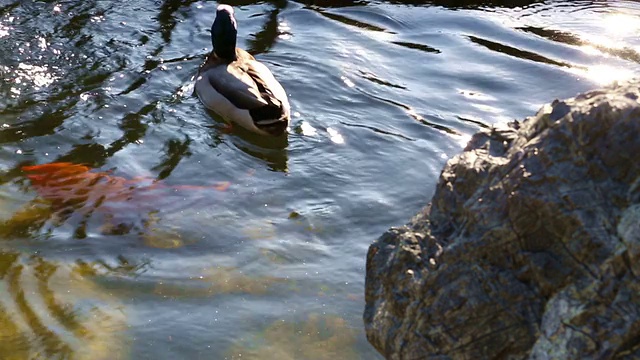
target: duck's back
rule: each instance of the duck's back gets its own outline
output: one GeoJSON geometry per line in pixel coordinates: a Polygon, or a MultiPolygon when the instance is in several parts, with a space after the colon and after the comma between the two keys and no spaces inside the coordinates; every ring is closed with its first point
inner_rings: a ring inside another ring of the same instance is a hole
{"type": "Polygon", "coordinates": [[[289,114],[289,106],[286,93],[268,68],[242,49],[236,49],[237,59],[231,62],[226,62],[212,53],[205,63],[201,67],[196,85],[196,92],[206,106],[229,120],[237,122],[250,130],[256,130],[274,135],[284,132],[288,124],[289,114]]]}

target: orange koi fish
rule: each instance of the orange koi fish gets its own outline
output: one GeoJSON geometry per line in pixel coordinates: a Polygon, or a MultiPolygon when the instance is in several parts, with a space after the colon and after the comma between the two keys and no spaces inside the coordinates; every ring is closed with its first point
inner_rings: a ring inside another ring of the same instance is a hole
{"type": "Polygon", "coordinates": [[[45,164],[21,167],[23,171],[38,194],[44,199],[50,201],[54,207],[69,207],[76,208],[91,204],[96,207],[107,202],[129,201],[142,202],[155,198],[159,195],[157,190],[167,189],[175,191],[182,190],[207,190],[226,191],[230,186],[230,182],[221,182],[211,186],[167,185],[153,178],[137,177],[130,179],[111,175],[107,172],[97,172],[84,165],[67,162],[54,162],[45,164]]]}

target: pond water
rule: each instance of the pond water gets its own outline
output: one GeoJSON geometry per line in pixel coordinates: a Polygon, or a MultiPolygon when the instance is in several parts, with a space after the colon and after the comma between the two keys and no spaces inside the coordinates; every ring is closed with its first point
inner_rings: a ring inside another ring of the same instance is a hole
{"type": "Polygon", "coordinates": [[[630,77],[640,69],[640,4],[630,1],[518,1],[424,0],[390,1],[344,0],[250,2],[246,0],[233,1],[239,26],[239,44],[269,66],[289,93],[293,116],[287,141],[259,139],[238,129],[229,129],[193,97],[193,76],[210,49],[209,31],[218,3],[206,1],[112,0],[60,1],[0,0],[0,181],[0,359],[47,358],[106,359],[381,359],[365,339],[362,320],[365,256],[369,244],[389,227],[403,224],[428,202],[445,161],[460,152],[473,132],[492,124],[533,115],[542,104],[630,77]],[[57,182],[51,166],[25,173],[22,167],[53,162],[72,179],[57,182]]]}

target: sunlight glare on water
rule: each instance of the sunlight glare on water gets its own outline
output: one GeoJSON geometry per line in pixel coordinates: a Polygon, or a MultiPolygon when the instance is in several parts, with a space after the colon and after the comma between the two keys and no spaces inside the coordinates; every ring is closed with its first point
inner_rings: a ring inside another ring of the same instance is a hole
{"type": "Polygon", "coordinates": [[[640,17],[622,13],[614,13],[604,16],[602,23],[602,25],[609,36],[615,36],[640,35],[640,17]]]}
{"type": "Polygon", "coordinates": [[[56,76],[54,76],[47,65],[42,66],[25,64],[26,63],[19,63],[16,69],[12,69],[8,67],[3,67],[4,71],[9,74],[9,79],[15,86],[11,88],[11,92],[15,94],[20,94],[21,90],[26,89],[32,89],[36,90],[51,85],[56,80],[56,76]]]}
{"type": "Polygon", "coordinates": [[[618,67],[614,67],[606,65],[597,65],[589,67],[585,72],[578,72],[584,75],[588,78],[592,80],[601,85],[606,85],[611,83],[615,81],[619,81],[630,80],[636,74],[632,71],[624,68],[618,67]]]}
{"type": "Polygon", "coordinates": [[[0,23],[0,38],[4,37],[9,35],[9,30],[10,32],[11,28],[0,23]]]}
{"type": "Polygon", "coordinates": [[[342,135],[336,129],[332,128],[327,128],[327,131],[329,135],[332,142],[336,144],[342,144],[344,143],[344,139],[342,135]]]}
{"type": "Polygon", "coordinates": [[[303,135],[308,136],[313,136],[317,134],[317,130],[310,124],[307,122],[302,122],[300,126],[301,130],[303,135]]]}

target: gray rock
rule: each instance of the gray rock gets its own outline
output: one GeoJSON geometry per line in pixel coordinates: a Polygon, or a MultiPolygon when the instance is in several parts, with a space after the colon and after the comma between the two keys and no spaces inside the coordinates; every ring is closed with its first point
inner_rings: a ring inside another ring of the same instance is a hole
{"type": "Polygon", "coordinates": [[[462,154],[449,161],[442,172],[432,202],[406,226],[391,229],[370,246],[367,258],[365,326],[368,340],[388,359],[629,359],[640,357],[640,249],[640,82],[616,85],[543,107],[537,115],[522,121],[494,127],[475,134],[462,154]]]}

